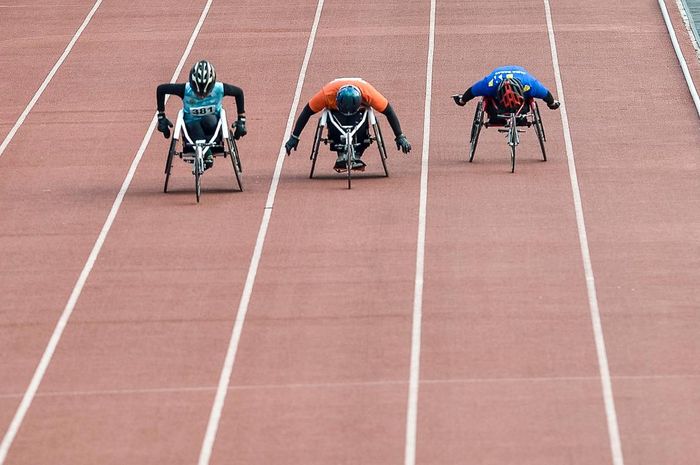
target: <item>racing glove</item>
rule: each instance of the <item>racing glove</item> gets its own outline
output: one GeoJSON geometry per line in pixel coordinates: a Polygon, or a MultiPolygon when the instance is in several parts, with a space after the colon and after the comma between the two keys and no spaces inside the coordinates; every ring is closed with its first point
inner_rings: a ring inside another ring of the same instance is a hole
{"type": "Polygon", "coordinates": [[[458,95],[453,95],[452,97],[455,103],[459,106],[465,106],[467,102],[462,99],[462,94],[456,94],[458,95]]]}
{"type": "Polygon", "coordinates": [[[296,136],[293,133],[285,144],[285,148],[287,156],[288,155],[290,155],[291,151],[294,150],[296,151],[298,143],[300,139],[296,136]]]}
{"type": "Polygon", "coordinates": [[[554,110],[558,109],[560,107],[560,103],[558,100],[554,100],[551,104],[549,103],[547,103],[548,108],[554,110]]]}
{"type": "Polygon", "coordinates": [[[162,133],[166,139],[170,138],[171,133],[170,129],[174,126],[166,117],[164,112],[158,112],[158,123],[157,130],[162,133]]]}
{"type": "Polygon", "coordinates": [[[401,134],[395,138],[396,146],[397,144],[397,149],[402,151],[404,154],[408,154],[411,150],[411,145],[408,140],[404,134],[401,134]]]}
{"type": "Polygon", "coordinates": [[[246,124],[246,120],[245,116],[239,116],[237,121],[232,125],[233,134],[234,140],[238,140],[247,134],[246,124]]]}

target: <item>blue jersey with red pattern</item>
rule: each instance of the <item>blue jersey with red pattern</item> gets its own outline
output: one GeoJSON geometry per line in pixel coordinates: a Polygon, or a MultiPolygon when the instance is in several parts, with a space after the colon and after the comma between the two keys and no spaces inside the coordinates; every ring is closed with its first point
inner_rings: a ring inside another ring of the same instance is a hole
{"type": "Polygon", "coordinates": [[[490,74],[474,84],[471,88],[473,96],[482,96],[494,98],[496,97],[498,85],[506,78],[515,78],[519,80],[523,86],[524,94],[525,98],[537,98],[544,99],[550,91],[536,79],[526,71],[523,67],[514,65],[509,65],[496,68],[490,74]]]}

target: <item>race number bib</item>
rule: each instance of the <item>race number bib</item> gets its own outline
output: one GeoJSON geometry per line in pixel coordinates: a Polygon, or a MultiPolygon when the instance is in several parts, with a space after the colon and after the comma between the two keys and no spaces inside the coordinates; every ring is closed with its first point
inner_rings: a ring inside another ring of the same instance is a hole
{"type": "Polygon", "coordinates": [[[190,113],[195,116],[201,116],[215,113],[216,109],[217,108],[213,105],[208,105],[210,106],[193,107],[190,109],[190,113]]]}

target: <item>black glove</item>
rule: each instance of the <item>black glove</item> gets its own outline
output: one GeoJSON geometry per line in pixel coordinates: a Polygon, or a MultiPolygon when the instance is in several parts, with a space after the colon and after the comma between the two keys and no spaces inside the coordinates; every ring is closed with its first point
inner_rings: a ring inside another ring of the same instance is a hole
{"type": "Polygon", "coordinates": [[[237,121],[232,125],[233,134],[234,140],[238,140],[247,134],[246,124],[246,120],[245,116],[239,116],[237,121]]]}
{"type": "Polygon", "coordinates": [[[458,95],[453,95],[452,97],[455,103],[459,106],[465,106],[467,102],[462,100],[462,94],[456,94],[458,95]]]}
{"type": "Polygon", "coordinates": [[[157,130],[162,133],[166,139],[170,138],[171,132],[169,128],[173,128],[173,125],[166,117],[164,112],[158,112],[158,125],[157,130]]]}
{"type": "Polygon", "coordinates": [[[547,103],[548,108],[554,110],[558,109],[560,107],[560,103],[558,100],[554,100],[551,104],[549,103],[547,103]]]}
{"type": "Polygon", "coordinates": [[[397,144],[397,149],[402,151],[404,154],[408,154],[411,150],[411,145],[408,140],[404,134],[401,134],[395,138],[396,146],[397,144]]]}
{"type": "Polygon", "coordinates": [[[287,156],[291,154],[292,149],[296,151],[298,143],[300,139],[296,136],[292,134],[288,140],[285,144],[285,148],[287,156]]]}

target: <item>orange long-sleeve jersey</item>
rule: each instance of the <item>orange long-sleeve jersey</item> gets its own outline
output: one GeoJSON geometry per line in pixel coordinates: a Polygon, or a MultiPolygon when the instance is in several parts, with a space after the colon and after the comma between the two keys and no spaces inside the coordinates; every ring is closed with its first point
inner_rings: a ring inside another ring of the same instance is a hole
{"type": "Polygon", "coordinates": [[[337,111],[336,97],[337,91],[342,87],[348,85],[353,85],[359,89],[362,95],[362,104],[367,107],[371,107],[377,111],[384,112],[389,104],[388,100],[369,83],[360,78],[340,78],[327,83],[318,93],[313,96],[309,102],[310,109],[315,113],[327,108],[337,111]]]}

